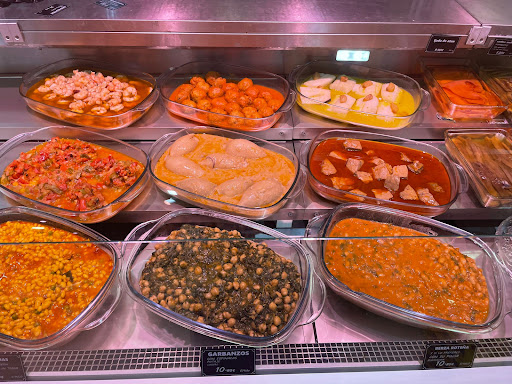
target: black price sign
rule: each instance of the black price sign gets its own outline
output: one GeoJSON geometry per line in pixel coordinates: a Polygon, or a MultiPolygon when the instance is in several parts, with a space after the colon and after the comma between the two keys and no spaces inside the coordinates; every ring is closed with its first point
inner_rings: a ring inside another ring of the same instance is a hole
{"type": "Polygon", "coordinates": [[[495,39],[494,42],[488,52],[488,56],[489,55],[512,56],[512,39],[495,39]]]}
{"type": "Polygon", "coordinates": [[[48,16],[51,16],[56,14],[64,10],[69,7],[66,5],[56,4],[52,4],[54,5],[49,6],[41,11],[36,13],[37,14],[48,16]]]}
{"type": "Polygon", "coordinates": [[[431,35],[430,39],[424,52],[439,53],[453,53],[457,46],[461,36],[441,35],[431,35]]]}
{"type": "Polygon", "coordinates": [[[0,353],[0,382],[13,381],[25,381],[27,380],[20,353],[0,353]]]}
{"type": "Polygon", "coordinates": [[[255,374],[255,353],[254,349],[244,348],[227,348],[211,349],[209,348],[202,351],[201,360],[201,372],[203,376],[241,375],[255,374]]]}
{"type": "Polygon", "coordinates": [[[425,354],[422,367],[424,369],[432,369],[463,368],[468,368],[472,367],[477,347],[475,343],[459,343],[455,344],[432,344],[428,345],[425,354]]]}

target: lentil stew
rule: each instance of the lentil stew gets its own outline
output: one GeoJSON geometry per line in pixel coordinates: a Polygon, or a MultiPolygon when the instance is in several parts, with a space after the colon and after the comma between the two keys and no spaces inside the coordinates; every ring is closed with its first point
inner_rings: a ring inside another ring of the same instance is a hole
{"type": "Polygon", "coordinates": [[[107,281],[113,269],[113,261],[108,253],[92,243],[86,243],[88,239],[70,232],[39,223],[20,221],[8,221],[0,224],[0,243],[11,243],[0,247],[0,268],[2,275],[0,282],[0,333],[20,339],[35,340],[49,336],[61,330],[81,313],[95,298],[107,281]],[[36,243],[38,244],[11,244],[12,243],[36,243]]]}
{"type": "Polygon", "coordinates": [[[172,232],[167,239],[174,240],[184,240],[155,245],[156,250],[146,264],[142,272],[139,284],[142,295],[165,308],[197,321],[229,332],[256,337],[263,337],[276,334],[286,326],[296,308],[302,290],[300,273],[293,262],[277,254],[265,244],[245,240],[237,230],[229,231],[208,227],[187,224],[172,232]],[[193,241],[197,239],[213,239],[206,241],[193,241]]]}
{"type": "Polygon", "coordinates": [[[457,249],[438,240],[426,237],[423,233],[389,224],[354,218],[339,220],[329,234],[329,237],[380,237],[380,239],[359,239],[331,240],[325,242],[324,257],[325,264],[331,274],[351,290],[364,293],[399,307],[450,321],[468,324],[481,324],[486,321],[489,313],[489,294],[485,277],[472,258],[466,256],[457,249]],[[414,238],[392,238],[396,236],[414,236],[414,238]]]}

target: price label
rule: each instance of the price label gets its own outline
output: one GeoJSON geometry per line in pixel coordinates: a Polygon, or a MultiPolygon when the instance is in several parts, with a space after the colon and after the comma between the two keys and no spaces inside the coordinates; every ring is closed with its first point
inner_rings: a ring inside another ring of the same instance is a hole
{"type": "Polygon", "coordinates": [[[460,343],[456,344],[432,344],[428,345],[425,354],[422,367],[424,369],[437,369],[464,368],[468,368],[472,367],[477,347],[475,343],[460,343]]]}
{"type": "Polygon", "coordinates": [[[436,35],[432,34],[425,50],[425,52],[438,53],[453,53],[457,46],[461,36],[443,35],[436,35]]]}
{"type": "Polygon", "coordinates": [[[497,39],[499,38],[495,39],[491,47],[488,52],[488,56],[489,55],[512,56],[512,39],[497,39]]]}
{"type": "Polygon", "coordinates": [[[202,351],[201,360],[201,372],[203,376],[214,376],[237,375],[242,375],[255,374],[255,350],[248,348],[236,348],[214,349],[209,348],[202,351]]]}
{"type": "Polygon", "coordinates": [[[0,382],[15,381],[27,381],[25,371],[21,357],[21,353],[0,353],[0,382]]]}

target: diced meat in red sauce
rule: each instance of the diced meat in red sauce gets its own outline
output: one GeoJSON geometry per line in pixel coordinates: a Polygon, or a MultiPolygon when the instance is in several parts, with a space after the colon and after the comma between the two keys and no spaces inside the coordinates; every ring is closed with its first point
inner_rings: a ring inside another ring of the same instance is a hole
{"type": "Polygon", "coordinates": [[[402,152],[400,152],[400,159],[405,162],[409,162],[408,163],[412,162],[412,161],[407,155],[402,152]]]}
{"type": "Polygon", "coordinates": [[[400,177],[396,175],[389,175],[386,179],[384,183],[384,187],[389,190],[392,191],[396,191],[399,189],[400,181],[400,177]]]}
{"type": "Polygon", "coordinates": [[[381,189],[372,189],[372,191],[374,194],[376,198],[384,200],[390,200],[393,198],[393,194],[390,191],[381,189]]]}
{"type": "Polygon", "coordinates": [[[322,165],[321,166],[322,170],[321,170],[324,175],[329,175],[336,174],[337,172],[337,171],[333,164],[332,164],[327,158],[322,161],[322,165]]]}
{"type": "Polygon", "coordinates": [[[408,178],[408,169],[406,165],[399,165],[393,167],[392,175],[395,175],[399,177],[399,178],[406,179],[408,178]]]}
{"type": "Polygon", "coordinates": [[[388,165],[389,164],[383,163],[372,168],[373,175],[376,180],[384,180],[388,178],[388,177],[391,173],[388,167],[388,165]]]}
{"type": "Polygon", "coordinates": [[[404,200],[418,200],[418,196],[415,190],[409,185],[407,185],[401,193],[400,191],[400,197],[404,200]]]}
{"type": "MultiPolygon", "coordinates": [[[[358,189],[354,189],[349,191],[350,193],[361,196],[367,196],[367,194],[363,192],[358,189]]],[[[362,197],[350,196],[351,199],[359,201],[364,201],[364,198],[362,197]]]]}
{"type": "Polygon", "coordinates": [[[340,190],[344,190],[349,189],[353,187],[355,183],[355,180],[351,178],[343,177],[332,177],[331,180],[334,187],[335,188],[340,190]]]}
{"type": "Polygon", "coordinates": [[[352,195],[338,193],[336,190],[358,190],[364,193],[371,199],[378,198],[372,190],[376,190],[380,197],[389,200],[418,205],[433,205],[434,201],[440,205],[449,204],[451,197],[450,179],[442,162],[435,157],[428,153],[410,148],[379,142],[363,140],[354,140],[360,144],[362,149],[358,151],[345,148],[345,143],[349,140],[335,138],[322,141],[313,151],[310,162],[310,170],[315,179],[331,188],[332,196],[340,199],[355,200],[352,195]],[[331,175],[324,175],[321,171],[322,161],[327,158],[332,163],[337,172],[331,175]],[[347,165],[349,159],[358,160],[358,164],[362,164],[355,174],[352,167],[347,165]],[[425,193],[422,201],[417,195],[418,188],[426,188],[433,199],[425,193]],[[385,187],[386,179],[391,175],[398,176],[400,180],[389,179],[385,187]],[[415,174],[408,166],[419,172],[415,174]],[[435,183],[438,187],[428,183],[435,183]],[[332,156],[335,152],[337,156],[332,156]]]}
{"type": "Polygon", "coordinates": [[[329,154],[330,157],[332,157],[343,160],[347,160],[347,159],[346,155],[338,151],[331,151],[329,154]]]}
{"type": "Polygon", "coordinates": [[[367,184],[372,181],[373,181],[373,178],[371,174],[367,172],[362,171],[358,171],[357,173],[356,171],[356,177],[364,183],[367,184]]]}
{"type": "Polygon", "coordinates": [[[358,151],[362,150],[362,146],[359,140],[348,139],[344,141],[344,146],[346,150],[357,151],[358,151]]]}
{"type": "Polygon", "coordinates": [[[355,174],[361,168],[364,163],[364,161],[362,160],[352,158],[348,158],[350,159],[347,159],[346,166],[351,172],[355,174]]]}
{"type": "Polygon", "coordinates": [[[420,200],[425,203],[425,204],[434,206],[438,206],[439,204],[435,199],[433,195],[430,192],[428,188],[419,188],[416,190],[420,200]]]}
{"type": "Polygon", "coordinates": [[[26,153],[22,153],[19,157],[6,167],[1,178],[1,184],[10,190],[29,198],[52,206],[75,211],[88,211],[100,208],[115,200],[137,181],[144,169],[141,163],[123,154],[101,146],[75,139],[54,138],[49,141],[41,144],[26,153]]]}
{"type": "Polygon", "coordinates": [[[420,162],[416,160],[411,164],[408,164],[407,166],[412,173],[418,174],[422,172],[424,168],[424,165],[420,162]]]}

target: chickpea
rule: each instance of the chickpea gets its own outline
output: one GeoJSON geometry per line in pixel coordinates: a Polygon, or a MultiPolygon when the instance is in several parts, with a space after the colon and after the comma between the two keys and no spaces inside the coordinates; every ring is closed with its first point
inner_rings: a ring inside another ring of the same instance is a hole
{"type": "Polygon", "coordinates": [[[212,107],[220,109],[225,110],[226,104],[227,106],[227,102],[223,97],[219,97],[211,100],[212,107]]]}
{"type": "Polygon", "coordinates": [[[208,92],[208,96],[213,99],[214,98],[222,97],[224,95],[224,91],[222,88],[216,87],[211,87],[208,92]]]}
{"type": "Polygon", "coordinates": [[[282,104],[279,100],[275,99],[272,99],[267,102],[268,103],[268,107],[272,108],[275,112],[276,111],[280,108],[282,104]]]}
{"type": "Polygon", "coordinates": [[[263,269],[262,268],[258,268],[257,267],[256,272],[257,275],[261,275],[263,273],[263,269]]]}
{"type": "Polygon", "coordinates": [[[253,99],[254,99],[258,98],[259,94],[259,90],[256,86],[252,86],[245,90],[245,94],[253,99]]]}
{"type": "Polygon", "coordinates": [[[210,291],[213,296],[217,296],[221,293],[220,292],[219,288],[215,286],[215,287],[212,288],[211,291],[210,291]]]}
{"type": "Polygon", "coordinates": [[[240,284],[240,289],[243,290],[246,288],[247,288],[247,283],[244,281],[243,280],[240,284]]]}
{"type": "Polygon", "coordinates": [[[271,328],[271,334],[273,334],[277,333],[278,329],[275,325],[272,325],[271,328]]]}
{"type": "Polygon", "coordinates": [[[225,263],[223,267],[225,271],[228,271],[232,269],[233,265],[230,263],[225,263]]]}
{"type": "Polygon", "coordinates": [[[269,309],[273,311],[276,311],[277,307],[277,305],[273,302],[272,301],[269,305],[269,309]]]}
{"type": "Polygon", "coordinates": [[[229,327],[233,327],[236,323],[236,319],[232,318],[230,318],[227,322],[227,323],[229,327]]]}
{"type": "Polygon", "coordinates": [[[207,96],[206,92],[203,89],[195,87],[190,93],[190,98],[197,103],[201,100],[206,98],[207,96]]]}
{"type": "Polygon", "coordinates": [[[201,275],[202,272],[202,268],[200,266],[196,266],[194,270],[194,273],[197,275],[201,275]]]}
{"type": "Polygon", "coordinates": [[[259,324],[258,329],[261,333],[264,333],[265,332],[267,328],[266,324],[262,323],[263,324],[259,324]]]}
{"type": "Polygon", "coordinates": [[[243,78],[238,84],[238,88],[243,91],[247,90],[249,87],[253,86],[253,82],[252,80],[248,78],[243,78]]]}

